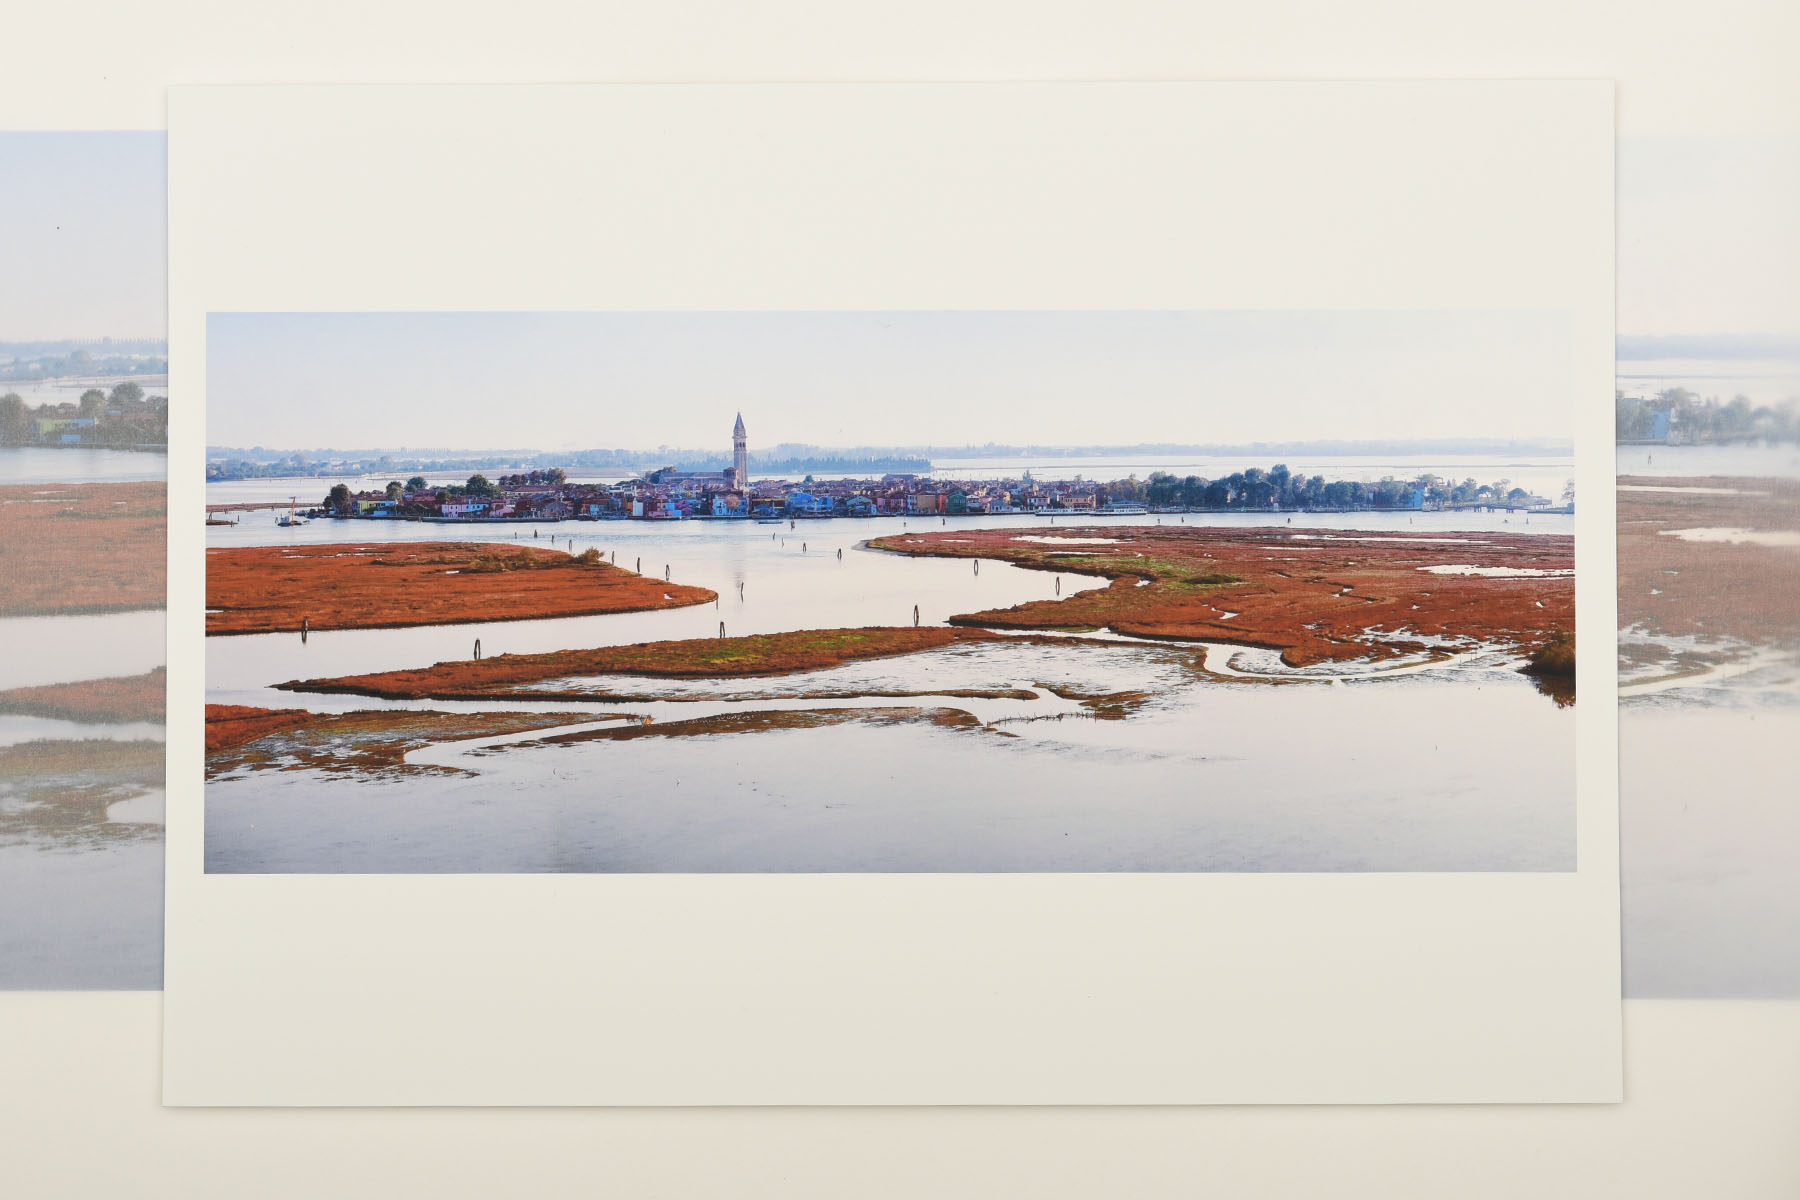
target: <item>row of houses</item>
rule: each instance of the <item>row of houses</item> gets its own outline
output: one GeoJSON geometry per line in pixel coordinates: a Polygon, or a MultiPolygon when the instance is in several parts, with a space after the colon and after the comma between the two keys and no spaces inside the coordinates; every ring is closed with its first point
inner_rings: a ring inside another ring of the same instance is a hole
{"type": "Polygon", "coordinates": [[[496,485],[479,474],[455,487],[391,484],[381,491],[354,493],[340,484],[317,513],[324,516],[441,521],[507,521],[723,519],[777,520],[1052,513],[1125,513],[1207,511],[1298,511],[1422,510],[1493,505],[1521,508],[1548,507],[1552,502],[1501,482],[1478,486],[1472,478],[1456,485],[1429,475],[1410,482],[1388,478],[1372,483],[1249,471],[1213,481],[1156,474],[1146,483],[1133,478],[1116,481],[1007,479],[949,482],[916,475],[886,475],[877,479],[765,480],[738,487],[736,470],[691,474],[665,470],[618,482],[570,482],[554,471],[502,477],[496,485]]]}

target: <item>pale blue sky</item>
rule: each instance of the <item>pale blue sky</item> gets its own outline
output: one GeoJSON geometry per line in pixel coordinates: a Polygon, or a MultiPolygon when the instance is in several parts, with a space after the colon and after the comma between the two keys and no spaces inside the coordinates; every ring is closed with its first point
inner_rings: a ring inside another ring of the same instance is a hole
{"type": "Polygon", "coordinates": [[[1228,443],[1333,438],[1570,437],[1568,344],[1562,315],[1508,312],[1059,312],[1045,313],[927,312],[923,313],[213,314],[208,321],[208,444],[271,447],[703,447],[719,442],[741,409],[755,445],[791,441],[825,445],[1012,442],[1114,444],[1147,441],[1228,443]]]}
{"type": "Polygon", "coordinates": [[[0,132],[0,341],[99,338],[162,338],[166,328],[166,271],[164,250],[166,226],[165,135],[160,132],[0,132]]]}

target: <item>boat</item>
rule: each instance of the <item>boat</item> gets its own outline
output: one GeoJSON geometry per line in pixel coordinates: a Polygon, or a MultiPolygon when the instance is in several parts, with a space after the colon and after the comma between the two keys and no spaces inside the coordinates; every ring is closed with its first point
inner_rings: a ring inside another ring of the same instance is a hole
{"type": "Polygon", "coordinates": [[[289,513],[279,516],[276,523],[281,527],[296,527],[308,523],[296,515],[297,501],[291,497],[289,513]]]}

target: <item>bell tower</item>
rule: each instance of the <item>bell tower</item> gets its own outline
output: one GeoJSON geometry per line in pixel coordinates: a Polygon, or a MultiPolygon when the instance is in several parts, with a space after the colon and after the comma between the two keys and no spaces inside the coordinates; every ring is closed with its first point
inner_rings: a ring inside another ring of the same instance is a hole
{"type": "Polygon", "coordinates": [[[747,434],[741,411],[737,416],[733,434],[733,466],[735,474],[735,483],[738,488],[748,488],[747,447],[747,434]]]}

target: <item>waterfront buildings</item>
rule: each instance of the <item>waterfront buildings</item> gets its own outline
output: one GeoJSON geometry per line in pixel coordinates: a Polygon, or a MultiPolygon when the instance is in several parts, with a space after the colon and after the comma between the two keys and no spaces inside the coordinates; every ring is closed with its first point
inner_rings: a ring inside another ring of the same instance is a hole
{"type": "Polygon", "coordinates": [[[886,474],[876,478],[749,479],[746,425],[740,412],[732,430],[732,465],[720,471],[692,472],[666,467],[618,482],[572,482],[557,468],[503,476],[495,483],[477,474],[466,483],[407,489],[396,483],[377,491],[354,493],[341,484],[317,511],[323,516],[442,521],[505,521],[723,519],[801,520],[834,517],[956,516],[1019,513],[1132,513],[1202,511],[1281,511],[1418,510],[1447,507],[1548,507],[1551,502],[1500,482],[1482,485],[1423,476],[1415,480],[1334,481],[1291,474],[1285,466],[1247,470],[1214,480],[1155,473],[1147,480],[1041,480],[1030,477],[948,481],[917,474],[886,474]]]}

